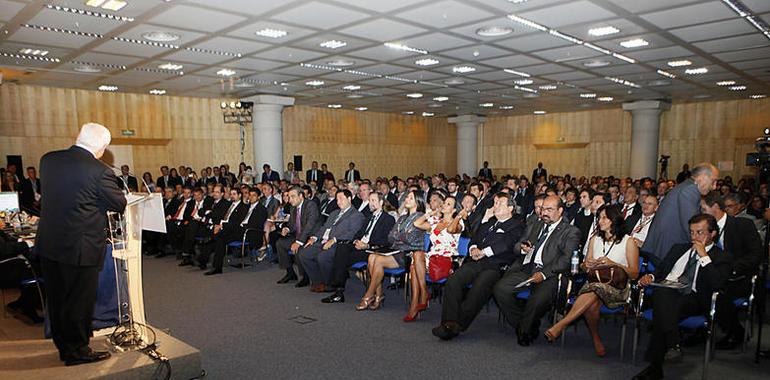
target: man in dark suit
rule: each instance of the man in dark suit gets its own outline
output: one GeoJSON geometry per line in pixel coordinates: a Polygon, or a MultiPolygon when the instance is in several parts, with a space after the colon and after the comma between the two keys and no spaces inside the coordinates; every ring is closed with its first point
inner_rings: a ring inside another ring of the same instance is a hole
{"type": "Polygon", "coordinates": [[[525,215],[531,213],[534,207],[534,197],[535,195],[533,189],[529,185],[528,179],[523,176],[521,177],[518,191],[518,195],[516,198],[518,204],[521,210],[521,213],[525,215]]]}
{"type": "Polygon", "coordinates": [[[625,191],[621,213],[624,218],[626,226],[626,231],[631,231],[642,216],[642,207],[638,200],[638,190],[633,186],[629,186],[625,191]]]}
{"type": "Polygon", "coordinates": [[[37,177],[36,169],[31,166],[27,168],[27,177],[21,180],[21,184],[20,203],[22,208],[35,215],[39,215],[40,207],[40,200],[42,197],[40,180],[37,177]]]}
{"type": "Polygon", "coordinates": [[[692,170],[692,177],[679,184],[667,194],[661,203],[649,229],[647,238],[640,250],[642,255],[648,255],[654,264],[658,264],[668,253],[671,247],[676,244],[684,244],[690,242],[688,221],[691,217],[699,213],[701,196],[716,188],[716,181],[719,175],[719,170],[710,163],[701,163],[692,170]]]}
{"type": "Polygon", "coordinates": [[[231,190],[231,206],[232,211],[228,219],[223,220],[223,226],[221,230],[213,241],[215,254],[213,260],[214,269],[205,275],[210,275],[222,273],[223,264],[228,244],[235,241],[242,242],[244,234],[249,228],[246,239],[251,245],[251,247],[260,247],[264,236],[263,229],[264,223],[267,217],[264,207],[258,202],[259,196],[259,189],[250,189],[248,203],[240,200],[236,194],[236,190],[231,190]]]}
{"type": "Polygon", "coordinates": [[[319,211],[315,203],[311,201],[306,200],[302,189],[298,186],[292,186],[288,192],[289,196],[289,201],[292,206],[288,223],[280,229],[281,238],[276,243],[276,250],[278,255],[280,267],[286,270],[286,275],[277,282],[280,284],[287,283],[291,281],[297,280],[297,275],[293,268],[293,264],[297,264],[302,279],[294,287],[301,287],[308,286],[309,282],[299,260],[293,260],[294,255],[290,256],[289,252],[295,254],[316,230],[320,221],[319,211]]]}
{"type": "Polygon", "coordinates": [[[495,299],[504,317],[516,330],[519,345],[528,346],[537,335],[540,320],[552,306],[557,292],[558,274],[568,272],[572,253],[578,249],[580,233],[578,229],[567,222],[563,217],[564,208],[561,200],[558,196],[552,195],[543,200],[541,220],[532,224],[513,248],[515,253],[520,253],[520,258],[513,263],[499,282],[495,285],[494,292],[495,299]],[[523,306],[515,297],[518,293],[527,289],[531,290],[529,298],[523,306]],[[516,287],[523,281],[529,281],[529,286],[516,287]]]}
{"type": "Polygon", "coordinates": [[[184,232],[187,225],[191,221],[195,203],[192,196],[192,188],[186,186],[183,190],[183,198],[178,203],[177,209],[172,212],[171,214],[166,216],[166,228],[168,240],[170,243],[174,251],[181,254],[184,237],[184,232]]]}
{"type": "Polygon", "coordinates": [[[263,197],[259,202],[265,207],[268,218],[272,218],[276,213],[280,204],[280,200],[275,197],[275,188],[273,184],[269,183],[262,184],[263,193],[263,197]]]}
{"type": "Polygon", "coordinates": [[[339,209],[330,214],[325,223],[318,228],[315,234],[310,236],[299,251],[297,255],[312,284],[311,291],[318,293],[326,291],[326,284],[329,284],[337,244],[350,243],[361,228],[365,220],[364,215],[351,206],[352,196],[350,190],[343,190],[336,193],[337,202],[339,209]]]}
{"type": "Polygon", "coordinates": [[[713,216],[717,221],[720,233],[716,245],[732,256],[734,260],[733,270],[720,293],[717,303],[716,321],[726,334],[723,338],[716,342],[716,349],[734,349],[742,343],[745,331],[738,318],[738,312],[734,303],[735,299],[743,297],[748,298],[751,291],[751,277],[757,273],[762,260],[762,242],[753,222],[749,219],[733,217],[726,213],[724,200],[718,192],[712,191],[701,200],[701,208],[703,212],[713,216]]]}
{"type": "Polygon", "coordinates": [[[75,145],[66,150],[46,153],[41,159],[41,174],[46,177],[42,191],[47,196],[42,198],[41,217],[36,242],[36,250],[41,258],[42,275],[46,285],[48,312],[53,340],[59,352],[59,358],[68,366],[104,360],[111,355],[107,352],[97,352],[88,347],[98,283],[98,274],[102,267],[105,255],[107,219],[106,211],[123,212],[126,206],[126,198],[117,185],[118,180],[110,168],[99,161],[111,139],[109,130],[102,125],[89,123],[83,126],[75,145]]]}
{"type": "MultiPolygon", "coordinates": [[[[198,236],[203,237],[203,244],[199,255],[196,260],[200,269],[205,270],[207,268],[212,246],[209,245],[221,228],[221,223],[230,209],[231,202],[225,199],[224,187],[220,184],[215,184],[212,193],[212,202],[210,207],[202,211],[198,210],[199,216],[202,212],[201,220],[202,226],[196,231],[198,236]]],[[[195,236],[185,236],[186,241],[190,238],[194,240],[195,236]]],[[[186,253],[191,253],[191,249],[186,253]]]]}
{"type": "Polygon", "coordinates": [[[492,175],[492,171],[489,167],[489,165],[488,161],[484,161],[483,163],[483,167],[479,170],[478,177],[482,178],[480,177],[491,179],[493,174],[492,175]]]}
{"type": "Polygon", "coordinates": [[[340,209],[337,203],[336,196],[338,190],[337,186],[333,186],[328,192],[327,196],[323,198],[320,202],[319,213],[320,211],[320,216],[324,222],[333,211],[340,209]]]}
{"type": "Polygon", "coordinates": [[[199,236],[206,226],[204,221],[206,212],[210,210],[213,204],[213,198],[209,197],[205,197],[201,188],[195,188],[193,191],[192,205],[190,213],[190,219],[183,225],[181,233],[181,251],[182,261],[179,266],[193,265],[193,250],[195,241],[195,237],[199,236]]]}
{"type": "Polygon", "coordinates": [[[352,242],[344,244],[338,244],[336,248],[331,273],[331,278],[327,289],[334,289],[334,293],[328,297],[322,299],[322,303],[330,303],[345,302],[344,293],[346,282],[349,275],[348,267],[353,264],[360,261],[367,261],[369,254],[366,250],[371,250],[389,246],[388,235],[395,223],[395,219],[382,209],[385,199],[380,193],[372,193],[369,198],[369,206],[372,214],[356,234],[352,242]]]}
{"type": "Polygon", "coordinates": [[[348,182],[353,182],[360,181],[361,179],[359,171],[355,168],[355,163],[351,162],[349,164],[349,168],[350,169],[345,172],[345,181],[348,182]]]}
{"type": "Polygon", "coordinates": [[[540,178],[544,178],[545,181],[547,181],[548,179],[547,169],[543,168],[543,163],[538,161],[537,168],[536,167],[533,171],[531,179],[532,178],[533,183],[537,183],[540,178]]]}
{"type": "MultiPolygon", "coordinates": [[[[207,263],[209,256],[222,241],[232,237],[237,231],[240,223],[244,218],[249,209],[248,204],[242,201],[242,195],[239,189],[230,189],[229,200],[229,205],[224,215],[220,220],[218,224],[213,225],[213,232],[212,239],[203,246],[202,251],[205,253],[200,261],[201,265],[207,263]]],[[[224,251],[221,251],[221,255],[215,255],[212,263],[213,269],[203,274],[208,276],[222,273],[222,269],[224,256],[224,251]]]]}
{"type": "Polygon", "coordinates": [[[306,171],[306,180],[305,182],[309,184],[313,181],[315,181],[319,190],[323,187],[323,185],[325,178],[322,174],[321,170],[318,167],[318,161],[312,161],[310,169],[306,171]]]}
{"type": "Polygon", "coordinates": [[[521,217],[514,214],[515,204],[509,193],[498,193],[495,197],[493,208],[495,215],[483,223],[471,239],[468,257],[465,262],[446,282],[442,307],[441,324],[432,330],[433,335],[443,340],[450,340],[466,330],[493,294],[493,288],[501,276],[501,267],[512,264],[516,257],[513,247],[524,231],[524,223],[521,217]]]}
{"type": "Polygon", "coordinates": [[[321,166],[321,172],[323,176],[324,180],[330,180],[334,183],[336,181],[334,176],[332,172],[328,171],[328,169],[327,164],[323,163],[321,166]]]}
{"type": "Polygon", "coordinates": [[[280,176],[277,171],[272,171],[271,166],[268,164],[264,164],[263,167],[263,172],[261,178],[261,182],[265,183],[270,182],[276,182],[280,180],[280,176]]]}
{"type": "MultiPolygon", "coordinates": [[[[158,177],[156,181],[156,186],[160,188],[165,188],[171,185],[169,181],[170,179],[168,166],[165,166],[165,165],[160,168],[161,172],[161,176],[158,177]]],[[[204,174],[202,171],[201,176],[205,176],[205,172],[204,174]]]]}
{"type": "Polygon", "coordinates": [[[117,183],[120,189],[125,189],[127,183],[129,193],[130,192],[138,192],[138,182],[136,177],[130,174],[129,165],[122,165],[120,169],[121,169],[121,178],[118,179],[117,183]]]}
{"type": "Polygon", "coordinates": [[[707,314],[710,308],[712,293],[720,289],[730,275],[733,265],[733,256],[728,252],[724,252],[715,244],[719,235],[719,228],[715,218],[707,214],[697,214],[688,220],[691,242],[672,246],[662,261],[656,268],[655,273],[642,276],[639,281],[640,286],[647,286],[654,282],[671,285],[667,287],[656,287],[653,296],[653,313],[652,330],[646,357],[651,364],[632,379],[637,380],[656,380],[664,378],[662,367],[665,357],[681,356],[681,351],[678,347],[680,339],[678,323],[687,317],[707,314]]]}

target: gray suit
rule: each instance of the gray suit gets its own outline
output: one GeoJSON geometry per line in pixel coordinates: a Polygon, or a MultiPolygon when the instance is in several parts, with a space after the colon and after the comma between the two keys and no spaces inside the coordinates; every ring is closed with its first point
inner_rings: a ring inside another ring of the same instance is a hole
{"type": "Polygon", "coordinates": [[[316,240],[310,247],[300,249],[297,255],[300,260],[305,271],[313,284],[329,284],[330,282],[336,247],[339,243],[351,241],[362,227],[365,221],[364,215],[351,206],[341,215],[342,210],[336,210],[330,214],[326,221],[316,232],[314,236],[316,240]],[[337,241],[331,248],[325,251],[322,248],[324,235],[327,230],[329,231],[328,236],[329,240],[336,239],[337,241]]]}
{"type": "Polygon", "coordinates": [[[660,205],[652,222],[646,239],[641,251],[649,256],[655,265],[660,263],[675,244],[686,244],[690,242],[689,219],[700,212],[700,205],[701,195],[693,179],[688,179],[672,189],[665,197],[660,205]]]}

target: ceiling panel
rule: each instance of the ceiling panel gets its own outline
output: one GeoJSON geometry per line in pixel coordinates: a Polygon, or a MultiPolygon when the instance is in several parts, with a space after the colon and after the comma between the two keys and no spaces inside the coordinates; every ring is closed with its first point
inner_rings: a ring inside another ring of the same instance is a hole
{"type": "Polygon", "coordinates": [[[276,14],[271,17],[276,20],[325,30],[353,23],[371,17],[367,13],[351,10],[347,8],[321,3],[316,1],[312,1],[276,14]]]}
{"type": "Polygon", "coordinates": [[[757,32],[749,23],[741,19],[731,19],[728,20],[669,30],[669,33],[688,42],[700,41],[724,37],[724,36],[737,35],[757,32]]]}
{"type": "Polygon", "coordinates": [[[19,11],[23,9],[25,5],[24,3],[16,2],[5,0],[0,0],[0,21],[8,21],[12,19],[19,11]]]}
{"type": "Polygon", "coordinates": [[[617,17],[615,14],[586,0],[581,0],[577,1],[572,1],[558,5],[537,10],[523,12],[517,15],[552,28],[557,28],[580,23],[593,22],[604,19],[608,19],[617,17]]]}
{"type": "MultiPolygon", "coordinates": [[[[640,17],[662,29],[674,28],[686,25],[691,25],[734,18],[738,16],[720,1],[716,0],[702,1],[695,4],[644,14],[640,17]]],[[[673,5],[679,3],[671,2],[673,5]]]]}
{"type": "Polygon", "coordinates": [[[425,29],[388,19],[381,18],[361,24],[339,30],[341,33],[355,37],[367,38],[373,41],[384,42],[395,40],[408,36],[425,32],[425,29]]]}
{"type": "Polygon", "coordinates": [[[203,9],[197,7],[182,5],[177,5],[165,11],[150,19],[149,22],[154,24],[196,30],[201,30],[207,32],[212,32],[227,28],[246,19],[246,18],[229,13],[203,9]],[[216,23],[211,21],[216,19],[216,23]]]}
{"type": "Polygon", "coordinates": [[[455,26],[459,24],[467,23],[495,16],[494,14],[468,4],[452,0],[444,0],[446,1],[430,2],[429,4],[396,14],[396,17],[416,23],[435,28],[445,28],[455,26]]]}

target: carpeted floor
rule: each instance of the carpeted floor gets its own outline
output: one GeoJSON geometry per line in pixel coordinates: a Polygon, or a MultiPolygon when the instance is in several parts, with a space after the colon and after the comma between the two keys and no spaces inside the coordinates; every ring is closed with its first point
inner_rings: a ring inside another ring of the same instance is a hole
{"type": "MultiPolygon", "coordinates": [[[[644,363],[631,364],[630,356],[632,324],[629,324],[626,359],[621,361],[619,355],[620,322],[608,321],[601,326],[608,355],[604,358],[596,358],[584,325],[580,325],[577,333],[570,329],[565,350],[538,339],[532,347],[519,348],[512,330],[498,327],[496,306],[483,311],[465,334],[450,342],[440,341],[431,335],[430,329],[439,323],[440,304],[436,303],[414,324],[400,321],[405,312],[403,293],[388,291],[384,308],[378,311],[357,312],[354,308],[364,290],[357,279],[348,282],[347,303],[327,305],[320,302],[322,295],[276,283],[283,273],[277,266],[263,263],[245,270],[230,268],[222,275],[206,277],[196,268],[178,268],[173,258],[145,258],[144,263],[144,288],[148,321],[202,351],[204,368],[210,379],[325,379],[360,378],[393,379],[410,377],[423,379],[520,378],[554,379],[558,378],[599,379],[628,379],[643,368],[644,363]]],[[[770,370],[770,360],[755,366],[749,353],[719,351],[717,358],[709,364],[709,378],[765,379],[770,370]]],[[[703,349],[699,346],[685,349],[684,362],[665,366],[668,379],[700,379],[703,349]]],[[[646,345],[646,334],[642,334],[640,358],[646,345]]]]}

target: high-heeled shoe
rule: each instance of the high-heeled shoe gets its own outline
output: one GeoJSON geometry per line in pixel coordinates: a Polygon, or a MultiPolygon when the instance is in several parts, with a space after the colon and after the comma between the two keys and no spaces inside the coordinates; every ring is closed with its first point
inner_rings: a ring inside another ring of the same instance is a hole
{"type": "Polygon", "coordinates": [[[403,322],[413,322],[417,320],[419,318],[421,311],[415,311],[417,312],[413,315],[407,314],[407,315],[403,317],[403,322]]]}
{"type": "Polygon", "coordinates": [[[594,343],[595,352],[598,357],[602,358],[606,356],[606,350],[604,346],[600,342],[601,346],[602,347],[598,347],[597,348],[596,343],[594,343]]]}
{"type": "Polygon", "coordinates": [[[429,306],[431,297],[430,292],[427,297],[426,302],[421,304],[416,305],[416,309],[419,311],[423,311],[427,310],[428,306],[429,306]]]}
{"type": "Polygon", "coordinates": [[[374,301],[373,300],[369,306],[368,305],[369,310],[374,311],[378,309],[384,305],[385,296],[375,296],[374,301]]]}
{"type": "Polygon", "coordinates": [[[374,297],[370,297],[363,297],[357,306],[355,307],[357,311],[360,311],[367,310],[372,301],[373,301],[374,297]]]}
{"type": "Polygon", "coordinates": [[[544,335],[548,343],[552,343],[561,335],[561,331],[557,334],[553,333],[550,329],[544,332],[544,335]]]}

